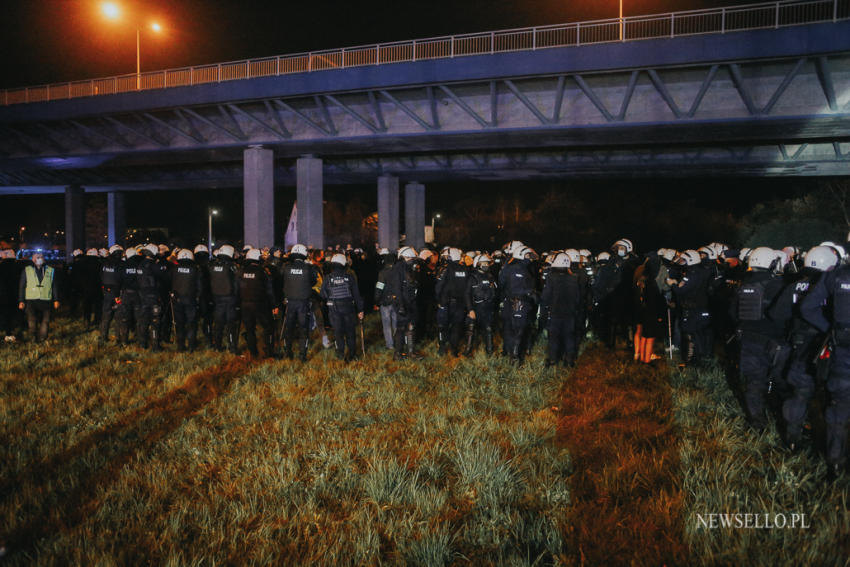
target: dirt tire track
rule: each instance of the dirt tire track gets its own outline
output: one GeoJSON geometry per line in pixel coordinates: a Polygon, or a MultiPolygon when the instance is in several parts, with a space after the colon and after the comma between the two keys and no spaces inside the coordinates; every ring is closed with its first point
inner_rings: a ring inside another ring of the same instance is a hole
{"type": "Polygon", "coordinates": [[[95,496],[99,488],[106,487],[116,480],[122,467],[133,460],[137,454],[147,453],[158,443],[206,405],[227,391],[234,380],[248,370],[250,364],[246,359],[236,358],[225,363],[190,375],[181,386],[149,402],[143,407],[127,413],[108,426],[86,436],[73,446],[44,462],[37,463],[22,471],[15,479],[0,486],[0,506],[9,505],[8,500],[17,492],[26,490],[40,497],[35,505],[22,510],[26,517],[21,524],[0,535],[0,541],[7,549],[8,555],[4,559],[10,560],[23,554],[32,554],[41,538],[61,529],[69,529],[84,521],[100,505],[95,496]],[[85,462],[104,463],[96,469],[85,462]]]}
{"type": "Polygon", "coordinates": [[[571,451],[575,472],[572,479],[572,502],[567,523],[567,540],[576,565],[687,565],[687,547],[683,540],[682,521],[683,497],[679,475],[678,437],[673,422],[669,371],[663,364],[657,367],[636,363],[601,346],[592,346],[586,350],[562,391],[557,440],[571,451]]]}

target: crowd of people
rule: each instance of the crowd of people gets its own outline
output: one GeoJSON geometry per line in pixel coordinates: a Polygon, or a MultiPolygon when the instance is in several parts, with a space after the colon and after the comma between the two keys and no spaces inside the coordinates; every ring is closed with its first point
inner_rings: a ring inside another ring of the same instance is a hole
{"type": "Polygon", "coordinates": [[[677,352],[680,366],[701,366],[721,356],[740,378],[743,402],[751,427],[760,431],[767,426],[771,400],[778,400],[780,431],[790,451],[801,449],[808,408],[818,385],[824,382],[830,399],[824,413],[827,433],[826,460],[836,474],[847,465],[847,425],[850,418],[850,269],[844,247],[828,241],[803,253],[792,246],[779,251],[765,247],[736,250],[720,243],[680,251],[664,248],[639,255],[625,237],[599,253],[573,248],[540,253],[516,240],[493,252],[463,251],[455,247],[366,251],[352,247],[315,251],[297,243],[288,250],[220,245],[211,254],[203,244],[187,249],[152,244],[75,252],[66,266],[47,266],[39,253],[20,261],[10,250],[0,251],[0,329],[7,343],[47,340],[51,313],[66,299],[72,313],[98,332],[100,341],[129,345],[132,337],[139,347],[157,350],[172,339],[178,353],[203,347],[239,354],[240,334],[251,356],[280,356],[307,361],[311,337],[320,337],[324,347],[331,347],[330,330],[338,358],[349,361],[367,353],[362,324],[366,312],[380,311],[384,345],[399,359],[418,358],[417,347],[436,335],[438,355],[465,356],[481,349],[492,355],[501,334],[501,353],[518,366],[541,339],[545,342],[545,366],[574,366],[581,342],[591,337],[613,348],[627,344],[638,363],[652,364],[677,352]]]}

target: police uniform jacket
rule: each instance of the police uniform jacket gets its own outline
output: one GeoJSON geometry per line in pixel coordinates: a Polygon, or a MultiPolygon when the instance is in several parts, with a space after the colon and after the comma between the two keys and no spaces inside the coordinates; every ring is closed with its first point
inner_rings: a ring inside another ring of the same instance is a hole
{"type": "Polygon", "coordinates": [[[747,273],[730,307],[730,314],[737,323],[739,329],[744,332],[751,333],[778,340],[783,338],[784,326],[782,322],[775,321],[769,317],[769,310],[780,293],[782,286],[782,279],[765,270],[758,270],[747,273]]]}
{"type": "Polygon", "coordinates": [[[203,293],[203,280],[201,274],[202,270],[193,260],[183,259],[178,261],[176,265],[171,266],[169,272],[169,278],[171,282],[171,292],[177,297],[184,300],[192,300],[199,302],[203,293]]]}
{"type": "Polygon", "coordinates": [[[499,274],[499,282],[498,287],[505,299],[519,298],[533,301],[536,282],[529,269],[529,260],[514,260],[504,267],[499,274]]]}
{"type": "Polygon", "coordinates": [[[550,316],[554,319],[567,319],[574,318],[578,313],[581,299],[581,295],[578,278],[566,268],[552,268],[549,272],[542,296],[542,303],[550,308],[550,316]]]}
{"type": "Polygon", "coordinates": [[[243,266],[238,270],[239,292],[242,302],[255,303],[263,305],[274,306],[278,304],[273,290],[272,279],[265,266],[255,260],[246,260],[243,266]]]}
{"type": "Polygon", "coordinates": [[[219,255],[209,262],[209,285],[212,296],[217,297],[238,297],[239,292],[239,288],[237,280],[237,266],[231,258],[223,255],[219,255]]]}
{"type": "Polygon", "coordinates": [[[468,268],[457,262],[449,262],[438,276],[435,288],[436,297],[439,304],[446,304],[451,301],[464,302],[468,284],[469,274],[468,268]]]}
{"type": "Polygon", "coordinates": [[[330,273],[326,275],[322,283],[320,294],[321,298],[327,302],[328,307],[338,309],[342,311],[349,310],[353,306],[357,312],[363,312],[363,300],[360,295],[356,277],[353,273],[346,271],[344,267],[334,267],[330,273]]]}
{"type": "Polygon", "coordinates": [[[122,263],[119,254],[114,254],[107,257],[103,262],[101,266],[100,277],[100,281],[102,288],[112,290],[118,290],[121,285],[121,277],[122,263]]]}
{"type": "Polygon", "coordinates": [[[296,259],[284,265],[282,270],[284,294],[286,301],[305,301],[310,299],[312,292],[312,288],[317,284],[319,276],[316,267],[301,259],[296,259]]]}
{"type": "Polygon", "coordinates": [[[497,299],[497,288],[496,281],[490,273],[479,270],[472,270],[469,274],[469,279],[466,291],[466,310],[469,311],[486,307],[492,307],[497,299]]]}

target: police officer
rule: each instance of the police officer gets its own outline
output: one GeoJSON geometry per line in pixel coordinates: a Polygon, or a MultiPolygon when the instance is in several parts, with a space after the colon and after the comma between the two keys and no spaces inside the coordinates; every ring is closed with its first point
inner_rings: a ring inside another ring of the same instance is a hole
{"type": "Polygon", "coordinates": [[[483,338],[486,354],[493,354],[493,324],[497,298],[497,287],[495,279],[490,272],[492,264],[492,258],[486,254],[480,254],[473,260],[473,269],[469,274],[469,280],[466,292],[466,303],[467,317],[465,356],[472,353],[476,328],[483,338]]]}
{"type": "Polygon", "coordinates": [[[227,335],[228,347],[231,353],[237,353],[239,316],[238,309],[238,296],[239,288],[237,280],[237,267],[233,259],[235,251],[232,245],[226,244],[218,248],[213,259],[209,264],[209,274],[210,290],[213,302],[213,348],[219,351],[224,350],[223,337],[227,335]]]}
{"type": "Polygon", "coordinates": [[[120,269],[121,289],[116,316],[118,327],[118,343],[124,346],[129,345],[129,334],[131,322],[137,324],[136,315],[140,300],[137,281],[137,271],[139,263],[142,259],[135,247],[128,247],[124,253],[125,259],[120,269]]]}
{"type": "Polygon", "coordinates": [[[396,359],[404,359],[414,356],[414,347],[418,317],[418,305],[419,281],[418,275],[420,262],[415,250],[411,247],[405,246],[398,251],[398,260],[393,266],[387,280],[387,289],[395,311],[396,323],[396,328],[393,340],[396,359]]]}
{"type": "Polygon", "coordinates": [[[198,306],[198,318],[201,324],[201,328],[208,348],[212,349],[213,345],[213,330],[214,308],[210,287],[209,276],[209,271],[210,255],[207,246],[203,244],[198,244],[193,248],[194,261],[198,267],[201,280],[202,291],[198,306]]]}
{"type": "Polygon", "coordinates": [[[545,365],[549,367],[562,361],[568,366],[574,366],[577,353],[575,333],[576,327],[575,321],[581,306],[581,293],[578,279],[570,270],[571,262],[567,253],[559,253],[555,257],[551,265],[542,294],[541,303],[547,307],[549,312],[548,331],[548,354],[545,365]]]}
{"type": "Polygon", "coordinates": [[[514,247],[512,254],[512,261],[502,269],[499,275],[499,287],[504,302],[502,311],[504,344],[505,350],[511,361],[518,364],[522,362],[523,343],[535,306],[535,279],[530,269],[530,262],[527,256],[532,251],[528,248],[521,245],[514,247]]]}
{"type": "Polygon", "coordinates": [[[838,476],[847,466],[847,449],[848,423],[850,419],[850,266],[843,265],[823,275],[809,291],[801,306],[803,318],[823,333],[830,333],[831,357],[826,387],[830,400],[825,410],[826,432],[826,456],[831,476],[838,476]]]}
{"type": "Polygon", "coordinates": [[[604,344],[610,348],[615,347],[615,309],[614,292],[618,287],[623,276],[620,262],[614,260],[609,253],[604,251],[599,253],[596,259],[596,271],[594,280],[591,286],[591,293],[593,304],[591,316],[595,333],[604,344]]]}
{"type": "Polygon", "coordinates": [[[449,248],[443,270],[438,274],[435,289],[437,304],[437,325],[439,349],[439,355],[445,355],[449,346],[455,355],[459,354],[458,347],[465,317],[469,310],[466,307],[466,295],[468,283],[468,268],[461,264],[461,251],[457,248],[449,248]]]}
{"type": "Polygon", "coordinates": [[[326,301],[330,320],[334,333],[337,357],[342,360],[349,361],[357,357],[357,352],[355,328],[357,320],[363,321],[364,309],[363,300],[360,295],[356,277],[353,273],[346,271],[346,258],[344,254],[337,253],[332,256],[330,263],[330,271],[323,280],[320,293],[321,298],[326,301]]]}
{"type": "Polygon", "coordinates": [[[181,249],[177,254],[177,264],[171,266],[169,270],[170,288],[170,304],[175,332],[178,352],[185,352],[188,338],[188,348],[190,352],[194,352],[197,345],[197,325],[199,306],[203,293],[202,269],[195,263],[193,251],[186,249],[181,249]]]}
{"type": "Polygon", "coordinates": [[[59,292],[55,269],[45,264],[43,254],[36,252],[32,257],[32,265],[26,266],[20,277],[18,295],[18,308],[26,311],[29,335],[34,342],[46,341],[52,309],[59,309],[59,292]]]}
{"type": "Polygon", "coordinates": [[[785,434],[785,441],[788,448],[793,451],[799,448],[809,403],[814,394],[815,388],[816,360],[823,342],[823,333],[802,317],[801,307],[808,293],[816,284],[824,272],[834,269],[838,263],[838,258],[831,248],[816,245],[806,254],[805,261],[798,280],[787,284],[769,312],[770,318],[778,322],[786,322],[787,334],[787,343],[791,349],[786,381],[790,389],[789,396],[784,400],[782,411],[786,423],[785,434]]]}
{"type": "Polygon", "coordinates": [[[156,258],[159,250],[155,244],[148,244],[141,249],[139,255],[141,259],[136,266],[136,273],[135,277],[139,300],[138,304],[135,310],[137,340],[142,348],[147,348],[149,343],[154,352],[161,350],[161,338],[160,329],[162,314],[162,307],[160,294],[161,281],[164,277],[164,266],[159,263],[156,258]]]}
{"type": "Polygon", "coordinates": [[[392,299],[387,289],[387,280],[390,273],[395,262],[395,255],[391,253],[386,247],[379,250],[379,256],[381,264],[381,268],[378,273],[374,294],[374,303],[380,312],[385,343],[388,350],[393,350],[393,336],[395,332],[396,324],[396,313],[392,304],[392,299]]]}
{"type": "Polygon", "coordinates": [[[102,303],[101,288],[101,261],[96,248],[90,248],[82,255],[78,256],[73,273],[75,280],[73,284],[77,291],[82,305],[82,315],[86,326],[96,326],[100,324],[102,303]]]}
{"type": "Polygon", "coordinates": [[[284,265],[282,272],[285,301],[284,330],[284,347],[285,355],[289,358],[293,358],[293,344],[296,330],[299,326],[304,334],[300,345],[299,357],[302,362],[306,361],[310,335],[310,321],[312,308],[311,299],[312,289],[318,282],[318,273],[316,267],[306,262],[308,252],[306,247],[302,244],[294,244],[290,251],[290,261],[284,265]]]}
{"type": "Polygon", "coordinates": [[[776,367],[783,362],[783,325],[769,318],[768,311],[780,293],[783,281],[773,273],[777,259],[775,251],[765,247],[758,247],[751,252],[748,262],[750,270],[745,277],[737,293],[733,306],[733,317],[736,321],[740,340],[739,368],[745,387],[744,397],[750,425],[757,431],[762,431],[766,424],[765,410],[772,377],[776,375],[776,367]]]}
{"type": "Polygon", "coordinates": [[[106,343],[109,339],[109,328],[117,309],[121,291],[121,267],[124,250],[121,246],[116,244],[110,247],[108,256],[103,261],[101,265],[100,281],[102,292],[100,327],[100,343],[106,343]]]}
{"type": "Polygon", "coordinates": [[[246,340],[250,354],[254,357],[259,357],[259,352],[257,347],[256,330],[257,323],[261,327],[264,356],[268,358],[273,356],[273,342],[274,328],[272,315],[279,313],[278,302],[273,290],[273,281],[267,267],[261,263],[261,250],[252,248],[246,251],[244,261],[238,272],[241,315],[246,340]]]}
{"type": "Polygon", "coordinates": [[[708,293],[710,276],[708,270],[702,265],[699,253],[694,250],[685,250],[680,255],[680,263],[683,267],[683,271],[679,280],[672,288],[675,300],[679,308],[680,327],[687,341],[687,347],[684,358],[687,364],[693,363],[697,364],[701,363],[711,356],[711,317],[709,309],[709,298],[708,293]]]}

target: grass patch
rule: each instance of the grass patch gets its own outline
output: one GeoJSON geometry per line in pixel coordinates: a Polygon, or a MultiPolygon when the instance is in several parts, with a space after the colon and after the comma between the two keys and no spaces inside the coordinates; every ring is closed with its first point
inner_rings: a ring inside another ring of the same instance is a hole
{"type": "Polygon", "coordinates": [[[345,565],[554,564],[565,554],[565,511],[569,503],[570,455],[555,443],[556,417],[552,410],[566,373],[542,373],[542,356],[535,355],[519,370],[480,354],[462,360],[428,355],[419,362],[397,362],[376,347],[365,361],[343,365],[330,352],[314,347],[310,364],[288,361],[253,362],[209,352],[194,355],[158,354],[109,346],[99,350],[93,334],[84,333],[77,323],[58,321],[51,347],[36,350],[6,349],[0,354],[2,404],[0,430],[9,441],[2,448],[2,490],[0,494],[0,539],[9,551],[4,564],[168,565],[289,564],[345,565]]]}
{"type": "Polygon", "coordinates": [[[741,407],[728,385],[722,367],[716,366],[702,370],[691,370],[673,375],[673,397],[676,422],[683,432],[680,453],[683,488],[686,495],[683,519],[684,536],[691,551],[691,563],[698,565],[803,565],[844,566],[850,564],[850,497],[850,479],[845,475],[835,482],[828,481],[823,457],[812,452],[789,454],[784,450],[774,425],[759,436],[747,428],[741,407]],[[764,529],[706,528],[700,517],[705,520],[708,514],[748,514],[762,514],[761,525],[765,525],[764,514],[773,519],[778,515],[785,515],[790,526],[793,514],[805,514],[809,527],[805,529],[764,529]]]}

